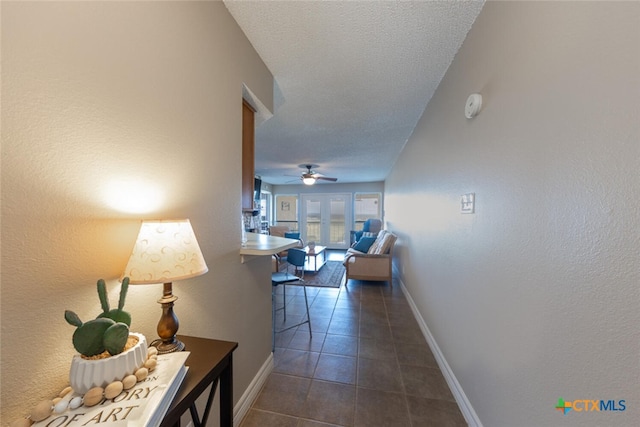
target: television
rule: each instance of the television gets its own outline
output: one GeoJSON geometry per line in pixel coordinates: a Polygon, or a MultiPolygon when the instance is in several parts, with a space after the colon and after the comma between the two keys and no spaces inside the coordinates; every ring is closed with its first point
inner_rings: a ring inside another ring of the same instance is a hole
{"type": "Polygon", "coordinates": [[[261,179],[256,177],[255,179],[254,177],[254,200],[260,200],[261,198],[261,187],[262,181],[261,179]]]}

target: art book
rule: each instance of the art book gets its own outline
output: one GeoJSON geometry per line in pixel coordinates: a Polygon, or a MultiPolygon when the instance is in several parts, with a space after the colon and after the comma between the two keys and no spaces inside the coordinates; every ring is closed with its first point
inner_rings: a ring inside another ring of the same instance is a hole
{"type": "Polygon", "coordinates": [[[185,363],[190,353],[186,351],[158,355],[158,361],[156,369],[150,373],[146,379],[137,383],[133,388],[124,391],[114,399],[106,400],[92,407],[81,407],[58,414],[53,414],[48,418],[33,425],[39,427],[87,427],[98,426],[155,427],[159,426],[174,398],[186,374],[188,368],[185,363]]]}

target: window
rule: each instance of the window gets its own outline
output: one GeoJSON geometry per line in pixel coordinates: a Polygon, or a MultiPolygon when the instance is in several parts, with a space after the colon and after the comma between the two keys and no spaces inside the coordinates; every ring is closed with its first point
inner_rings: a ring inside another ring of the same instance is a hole
{"type": "Polygon", "coordinates": [[[260,195],[259,204],[261,227],[262,232],[267,232],[269,224],[271,223],[271,207],[272,197],[271,193],[265,191],[261,191],[260,195]]]}
{"type": "Polygon", "coordinates": [[[275,200],[276,200],[274,209],[275,213],[275,220],[274,225],[283,226],[289,226],[291,231],[296,231],[299,229],[298,222],[298,199],[297,195],[276,195],[275,200]]]}
{"type": "Polygon", "coordinates": [[[382,219],[381,212],[381,193],[356,193],[354,200],[354,220],[355,230],[362,230],[365,221],[370,218],[382,219]]]}

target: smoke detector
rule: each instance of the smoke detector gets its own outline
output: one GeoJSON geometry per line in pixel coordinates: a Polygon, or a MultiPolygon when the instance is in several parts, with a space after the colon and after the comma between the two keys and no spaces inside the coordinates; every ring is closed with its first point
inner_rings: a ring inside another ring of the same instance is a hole
{"type": "Polygon", "coordinates": [[[469,119],[473,118],[479,113],[482,106],[482,97],[479,93],[474,93],[469,96],[466,102],[465,109],[465,117],[469,119]]]}

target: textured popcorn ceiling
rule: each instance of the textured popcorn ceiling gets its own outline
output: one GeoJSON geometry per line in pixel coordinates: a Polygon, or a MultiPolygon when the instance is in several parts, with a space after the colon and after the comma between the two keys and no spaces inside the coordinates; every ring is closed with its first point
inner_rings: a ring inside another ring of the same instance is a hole
{"type": "MultiPolygon", "coordinates": [[[[317,165],[316,171],[325,175],[338,178],[340,182],[363,182],[384,180],[414,128],[484,3],[482,2],[434,1],[360,1],[356,2],[294,1],[226,1],[224,3],[275,77],[275,109],[273,117],[256,128],[256,174],[273,184],[291,183],[301,171],[297,165],[309,163],[317,165]]],[[[462,115],[465,99],[458,100],[462,115]]]]}

